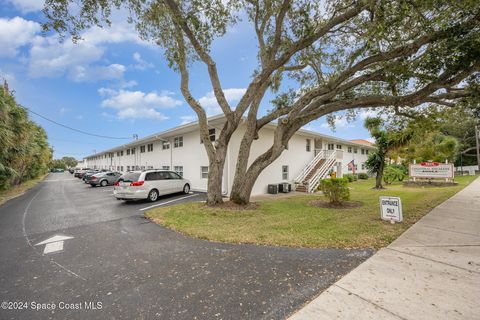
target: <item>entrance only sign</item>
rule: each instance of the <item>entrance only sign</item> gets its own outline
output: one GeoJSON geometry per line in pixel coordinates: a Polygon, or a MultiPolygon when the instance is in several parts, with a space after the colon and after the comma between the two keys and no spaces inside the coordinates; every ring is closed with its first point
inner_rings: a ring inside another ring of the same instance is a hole
{"type": "Polygon", "coordinates": [[[392,223],[397,222],[402,222],[403,220],[402,208],[401,199],[398,197],[380,197],[380,203],[381,219],[391,221],[392,223]]]}

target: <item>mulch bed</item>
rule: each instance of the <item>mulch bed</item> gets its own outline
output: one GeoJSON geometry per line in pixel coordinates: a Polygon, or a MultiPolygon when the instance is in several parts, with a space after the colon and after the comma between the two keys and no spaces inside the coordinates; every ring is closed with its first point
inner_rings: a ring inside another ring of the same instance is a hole
{"type": "Polygon", "coordinates": [[[312,206],[324,208],[335,209],[348,209],[357,208],[363,206],[363,203],[359,201],[343,201],[340,205],[332,203],[328,201],[318,200],[313,200],[315,201],[310,201],[308,204],[312,206]]]}

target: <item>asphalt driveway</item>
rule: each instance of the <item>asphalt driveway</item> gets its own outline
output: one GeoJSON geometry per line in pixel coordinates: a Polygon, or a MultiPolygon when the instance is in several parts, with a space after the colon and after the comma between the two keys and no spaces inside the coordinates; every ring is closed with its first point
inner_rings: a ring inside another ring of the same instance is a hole
{"type": "Polygon", "coordinates": [[[200,193],[163,197],[156,203],[143,202],[127,203],[113,199],[111,187],[93,189],[67,173],[49,174],[46,180],[22,196],[12,200],[0,207],[0,301],[10,302],[10,310],[0,309],[0,319],[248,319],[284,319],[371,255],[371,249],[301,249],[246,245],[221,244],[186,237],[157,225],[143,218],[143,212],[153,205],[171,205],[187,201],[202,201],[205,196],[200,193]],[[65,237],[60,250],[45,254],[47,244],[36,244],[51,241],[53,236],[65,237]]]}

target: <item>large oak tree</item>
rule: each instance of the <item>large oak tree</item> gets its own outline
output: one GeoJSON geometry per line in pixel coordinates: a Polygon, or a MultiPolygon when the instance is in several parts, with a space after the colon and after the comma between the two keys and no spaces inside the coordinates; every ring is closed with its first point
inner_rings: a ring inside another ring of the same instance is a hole
{"type": "Polygon", "coordinates": [[[320,117],[341,111],[375,107],[389,108],[394,112],[403,113],[426,102],[445,104],[469,94],[466,88],[468,81],[474,81],[480,67],[480,34],[479,30],[480,2],[473,0],[340,0],[336,1],[290,0],[92,0],[79,2],[71,0],[47,0],[44,11],[48,19],[45,28],[72,34],[76,40],[83,29],[96,25],[108,24],[113,9],[127,9],[140,35],[162,47],[165,57],[181,77],[181,91],[186,101],[198,116],[201,136],[209,158],[208,204],[222,203],[221,187],[222,175],[229,142],[237,127],[244,121],[247,129],[242,138],[231,195],[232,200],[238,203],[247,203],[258,175],[282,154],[293,134],[303,126],[320,117]],[[230,105],[224,94],[216,64],[210,52],[212,41],[224,35],[229,25],[235,24],[241,19],[248,20],[252,25],[257,38],[258,62],[245,93],[236,105],[230,105]],[[209,141],[207,116],[204,108],[192,94],[189,73],[193,63],[205,64],[217,103],[226,117],[226,121],[216,142],[209,141]],[[255,159],[249,159],[251,145],[263,127],[273,121],[278,121],[273,142],[266,151],[255,159]],[[263,115],[260,107],[268,90],[277,94],[269,111],[263,115]]]}

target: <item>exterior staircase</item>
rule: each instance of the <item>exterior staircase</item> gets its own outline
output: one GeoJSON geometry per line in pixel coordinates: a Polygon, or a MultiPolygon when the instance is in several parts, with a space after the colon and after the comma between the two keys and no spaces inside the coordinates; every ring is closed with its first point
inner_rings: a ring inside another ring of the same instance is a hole
{"type": "Polygon", "coordinates": [[[336,150],[320,150],[311,162],[306,166],[295,180],[296,187],[296,191],[310,193],[315,191],[319,184],[321,179],[326,178],[331,169],[335,164],[337,159],[336,150]]]}

